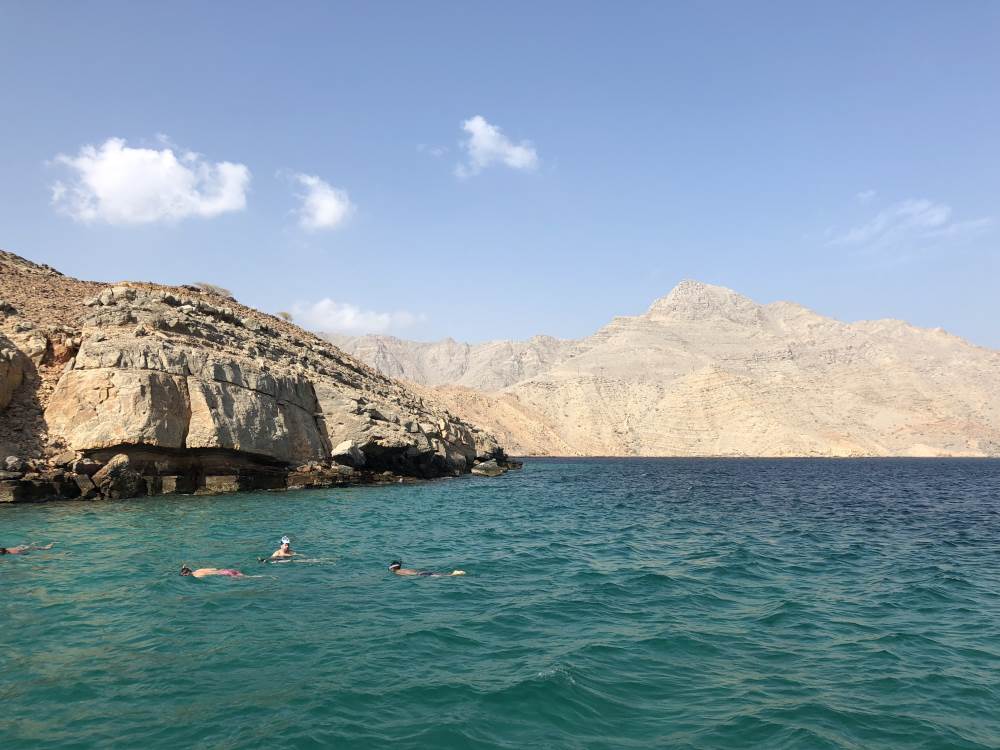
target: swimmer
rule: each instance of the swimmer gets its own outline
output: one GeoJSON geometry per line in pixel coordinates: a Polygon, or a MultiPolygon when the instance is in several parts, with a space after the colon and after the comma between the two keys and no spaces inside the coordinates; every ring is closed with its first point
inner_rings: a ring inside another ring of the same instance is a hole
{"type": "Polygon", "coordinates": [[[5,547],[0,547],[0,555],[22,555],[27,554],[31,551],[45,550],[49,550],[54,546],[54,542],[44,546],[30,545],[21,545],[9,548],[5,547]]]}
{"type": "Polygon", "coordinates": [[[282,536],[279,548],[269,557],[259,557],[258,561],[263,563],[272,562],[284,562],[289,561],[294,557],[299,555],[291,549],[289,536],[282,536]]]}
{"type": "Polygon", "coordinates": [[[459,570],[454,570],[450,573],[445,573],[404,568],[402,566],[402,561],[397,560],[390,563],[388,570],[396,575],[403,576],[426,576],[437,577],[460,576],[466,575],[465,571],[459,570]]]}
{"type": "Polygon", "coordinates": [[[189,576],[197,578],[201,578],[209,576],[220,576],[236,578],[248,577],[240,571],[235,569],[201,568],[193,570],[186,566],[182,566],[180,573],[181,576],[189,576]]]}
{"type": "Polygon", "coordinates": [[[271,555],[271,559],[280,558],[290,558],[297,554],[290,548],[290,540],[288,536],[282,536],[279,548],[271,555]]]}

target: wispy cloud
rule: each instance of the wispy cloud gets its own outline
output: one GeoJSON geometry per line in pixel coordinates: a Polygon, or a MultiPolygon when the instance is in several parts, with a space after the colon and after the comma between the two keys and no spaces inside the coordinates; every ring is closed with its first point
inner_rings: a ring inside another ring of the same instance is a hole
{"type": "Polygon", "coordinates": [[[178,151],[169,144],[160,149],[130,147],[123,138],[110,138],[100,145],[84,145],[75,156],[59,154],[50,163],[68,169],[70,176],[51,185],[52,203],[57,209],[82,222],[102,222],[115,225],[178,221],[190,217],[213,217],[224,213],[245,210],[251,172],[245,165],[231,162],[209,162],[193,151],[178,151]]]}
{"type": "Polygon", "coordinates": [[[462,127],[468,137],[461,143],[461,147],[466,154],[467,160],[455,166],[455,175],[461,178],[470,177],[493,165],[502,165],[519,170],[532,170],[537,167],[539,160],[536,150],[530,142],[525,140],[515,144],[503,134],[500,128],[490,123],[479,114],[463,122],[462,127]]]}
{"type": "Polygon", "coordinates": [[[418,152],[427,154],[436,158],[444,156],[448,153],[449,149],[444,146],[440,146],[424,144],[418,144],[417,148],[418,152]]]}
{"type": "Polygon", "coordinates": [[[300,227],[308,231],[316,231],[332,229],[342,225],[356,209],[345,190],[336,188],[317,176],[298,173],[292,177],[303,189],[298,195],[302,203],[297,210],[300,227]]]}
{"type": "Polygon", "coordinates": [[[860,202],[865,203],[869,202],[874,199],[877,193],[874,189],[870,189],[861,191],[856,194],[856,197],[860,202]]]}
{"type": "Polygon", "coordinates": [[[383,312],[364,310],[355,305],[326,298],[310,304],[296,304],[292,310],[293,318],[304,327],[315,331],[352,333],[356,334],[377,333],[406,328],[424,320],[424,316],[405,311],[383,312]]]}
{"type": "Polygon", "coordinates": [[[989,228],[994,221],[988,217],[971,220],[957,221],[952,220],[952,210],[950,206],[925,199],[910,199],[893,204],[865,223],[834,236],[828,241],[829,245],[865,247],[877,250],[972,236],[989,228]]]}

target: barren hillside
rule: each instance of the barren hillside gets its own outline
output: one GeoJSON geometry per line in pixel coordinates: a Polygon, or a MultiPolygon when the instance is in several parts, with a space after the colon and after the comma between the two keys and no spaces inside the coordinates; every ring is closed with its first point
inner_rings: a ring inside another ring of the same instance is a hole
{"type": "MultiPolygon", "coordinates": [[[[548,367],[501,388],[491,388],[488,376],[435,389],[449,408],[503,437],[512,451],[526,455],[751,456],[1000,456],[1000,352],[978,347],[940,330],[919,329],[897,320],[842,323],[788,302],[761,305],[728,289],[688,281],[681,284],[639,316],[617,318],[590,337],[550,348],[556,353],[548,367]]],[[[422,382],[441,384],[443,368],[422,382]]],[[[365,346],[356,342],[350,349],[365,358],[365,346]]],[[[403,361],[402,371],[420,372],[403,361]]],[[[499,370],[509,372],[511,363],[500,363],[499,370]]]]}

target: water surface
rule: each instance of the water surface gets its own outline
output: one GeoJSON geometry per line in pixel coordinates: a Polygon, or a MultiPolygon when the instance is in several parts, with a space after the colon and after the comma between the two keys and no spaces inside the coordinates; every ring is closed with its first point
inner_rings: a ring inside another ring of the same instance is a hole
{"type": "Polygon", "coordinates": [[[67,748],[580,748],[997,748],[1000,736],[1000,461],[529,460],[523,471],[492,480],[471,477],[417,485],[0,508],[0,544],[57,541],[54,551],[0,560],[0,736],[3,746],[67,748]],[[395,555],[413,566],[468,570],[465,579],[399,579],[384,569],[395,555]],[[176,575],[179,565],[240,567],[265,578],[190,580],[176,575]],[[257,564],[285,532],[317,563],[257,564]]]}

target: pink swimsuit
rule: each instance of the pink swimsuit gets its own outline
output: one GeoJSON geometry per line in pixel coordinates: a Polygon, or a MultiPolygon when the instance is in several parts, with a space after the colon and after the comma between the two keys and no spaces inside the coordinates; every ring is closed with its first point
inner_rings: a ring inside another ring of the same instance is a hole
{"type": "Polygon", "coordinates": [[[242,573],[235,569],[220,569],[217,574],[223,576],[238,577],[242,575],[242,573]]]}

